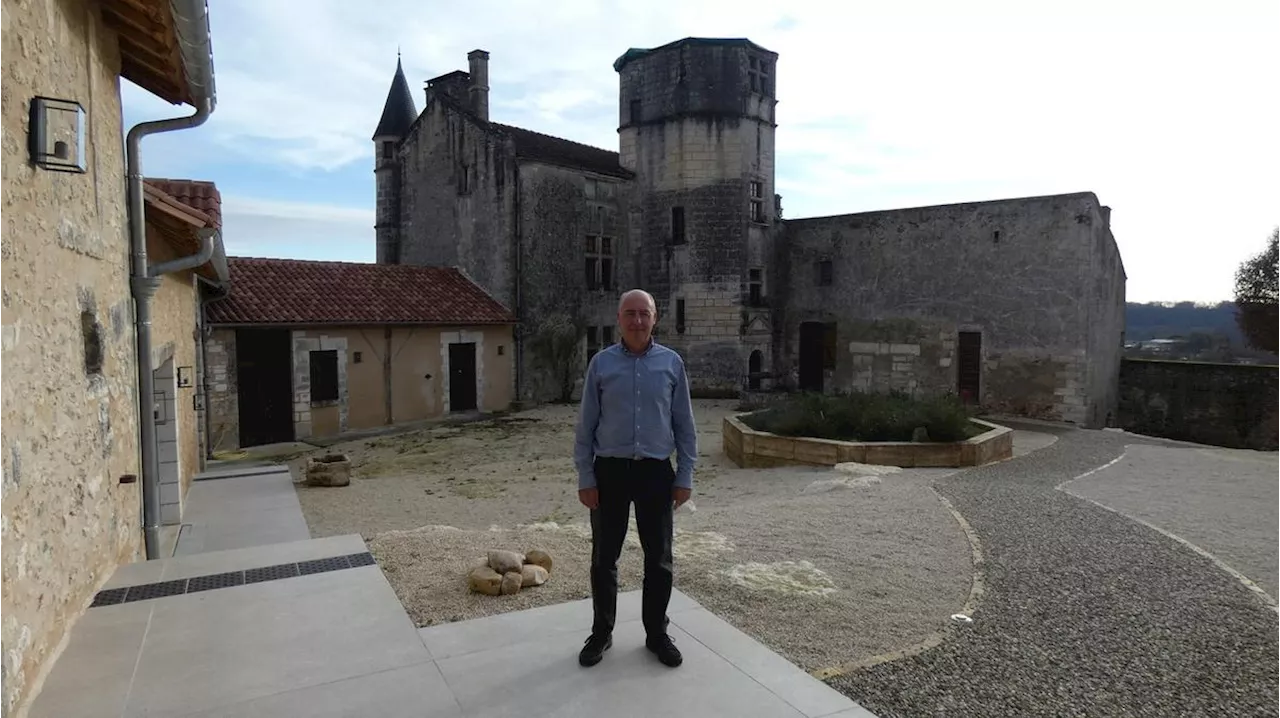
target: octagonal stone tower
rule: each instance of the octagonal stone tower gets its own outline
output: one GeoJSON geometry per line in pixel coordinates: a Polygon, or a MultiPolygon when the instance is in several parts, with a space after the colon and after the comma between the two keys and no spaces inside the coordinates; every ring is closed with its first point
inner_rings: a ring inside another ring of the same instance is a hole
{"type": "Polygon", "coordinates": [[[641,287],[653,293],[659,304],[659,339],[685,356],[694,389],[703,395],[735,392],[754,384],[752,377],[767,374],[773,359],[768,265],[772,264],[779,205],[774,193],[775,77],[777,54],[745,39],[686,38],[654,49],[631,49],[614,63],[620,78],[619,111],[620,163],[636,174],[633,205],[628,221],[641,287]]]}

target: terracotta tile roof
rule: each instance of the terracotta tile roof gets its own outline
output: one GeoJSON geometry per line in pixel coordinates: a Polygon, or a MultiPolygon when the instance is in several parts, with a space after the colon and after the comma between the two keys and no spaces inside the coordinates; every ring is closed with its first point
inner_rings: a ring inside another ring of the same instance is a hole
{"type": "Polygon", "coordinates": [[[180,202],[209,216],[213,221],[213,227],[221,229],[221,199],[219,190],[213,182],[179,179],[145,178],[144,182],[176,199],[180,202]]]}
{"type": "Polygon", "coordinates": [[[490,123],[492,127],[512,137],[514,141],[517,156],[548,163],[596,172],[601,174],[629,179],[634,174],[621,166],[619,153],[509,125],[490,123]]]}
{"type": "Polygon", "coordinates": [[[304,260],[230,257],[230,291],[227,299],[209,304],[208,316],[212,324],[257,324],[324,325],[399,324],[464,325],[515,323],[515,318],[506,308],[456,268],[368,264],[304,260]]]}

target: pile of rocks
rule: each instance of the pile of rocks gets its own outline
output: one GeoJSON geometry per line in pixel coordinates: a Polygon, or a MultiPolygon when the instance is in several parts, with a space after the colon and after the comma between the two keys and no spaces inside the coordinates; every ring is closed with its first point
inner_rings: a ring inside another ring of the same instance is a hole
{"type": "Polygon", "coordinates": [[[504,550],[491,550],[481,564],[472,569],[468,576],[470,591],[493,596],[515,594],[523,588],[543,585],[548,579],[552,568],[552,559],[548,553],[539,549],[534,549],[523,555],[516,552],[504,550]]]}

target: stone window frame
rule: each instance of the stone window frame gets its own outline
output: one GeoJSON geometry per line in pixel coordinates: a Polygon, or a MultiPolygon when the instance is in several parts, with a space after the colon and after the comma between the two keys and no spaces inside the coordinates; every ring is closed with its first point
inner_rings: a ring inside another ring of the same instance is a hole
{"type": "Polygon", "coordinates": [[[748,271],[747,294],[746,302],[748,307],[755,308],[763,307],[767,305],[764,285],[764,275],[762,267],[750,267],[748,271]]]}
{"type": "Polygon", "coordinates": [[[763,57],[749,52],[748,57],[748,77],[751,92],[767,97],[772,97],[770,65],[769,61],[763,57]]]}
{"type": "Polygon", "coordinates": [[[303,440],[312,435],[312,409],[337,405],[339,412],[339,433],[345,433],[348,429],[349,411],[347,377],[348,342],[346,336],[332,336],[320,330],[292,330],[291,335],[292,348],[291,356],[294,396],[294,427],[296,440],[303,440]],[[337,350],[337,361],[339,397],[336,402],[322,402],[314,404],[311,400],[310,369],[310,353],[315,350],[337,350]]]}
{"type": "Polygon", "coordinates": [[[601,233],[589,233],[584,236],[584,276],[588,291],[612,291],[617,284],[616,269],[616,243],[613,236],[601,233]]]}
{"type": "Polygon", "coordinates": [[[749,216],[751,223],[765,225],[769,224],[769,219],[764,208],[764,196],[765,182],[763,178],[758,176],[749,178],[748,186],[749,216]]]}

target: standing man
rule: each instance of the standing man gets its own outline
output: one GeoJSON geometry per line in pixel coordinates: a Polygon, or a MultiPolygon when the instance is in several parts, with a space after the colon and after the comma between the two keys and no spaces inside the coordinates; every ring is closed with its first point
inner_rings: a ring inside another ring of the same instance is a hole
{"type": "Polygon", "coordinates": [[[675,668],[683,658],[667,633],[667,610],[673,585],[673,512],[691,496],[693,471],[697,455],[696,433],[686,369],[680,356],[651,338],[657,315],[653,296],[639,289],[623,293],[617,310],[621,341],[602,350],[590,359],[586,374],[575,444],[575,462],[579,478],[579,499],[590,511],[592,534],[591,579],[594,615],[592,632],[578,658],[582,666],[596,665],[611,646],[616,614],[617,564],[629,524],[630,506],[633,502],[644,559],[642,615],[647,647],[664,664],[675,668]],[[670,457],[674,451],[679,456],[674,469],[670,457]]]}

